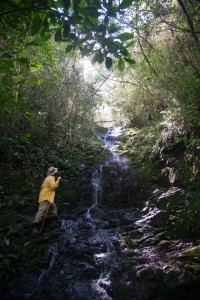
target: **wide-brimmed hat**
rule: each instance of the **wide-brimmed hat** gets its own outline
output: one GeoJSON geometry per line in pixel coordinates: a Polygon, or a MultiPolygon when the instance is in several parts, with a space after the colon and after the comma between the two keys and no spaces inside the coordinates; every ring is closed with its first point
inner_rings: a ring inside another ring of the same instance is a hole
{"type": "Polygon", "coordinates": [[[58,172],[58,168],[55,168],[51,166],[48,170],[47,174],[49,175],[53,175],[57,173],[58,172]]]}

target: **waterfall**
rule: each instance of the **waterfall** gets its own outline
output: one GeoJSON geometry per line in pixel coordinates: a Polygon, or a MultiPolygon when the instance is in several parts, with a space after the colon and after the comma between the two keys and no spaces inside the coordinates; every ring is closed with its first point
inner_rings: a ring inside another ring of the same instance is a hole
{"type": "Polygon", "coordinates": [[[93,203],[91,207],[87,210],[87,214],[86,217],[90,219],[91,219],[91,215],[90,213],[93,208],[98,204],[98,200],[102,197],[102,165],[100,165],[93,170],[91,183],[93,188],[93,203]]]}
{"type": "Polygon", "coordinates": [[[102,165],[98,167],[93,171],[92,181],[93,191],[93,202],[95,206],[96,206],[98,202],[98,198],[101,197],[102,197],[102,165]]]}
{"type": "Polygon", "coordinates": [[[106,166],[114,162],[120,162],[119,154],[115,151],[114,152],[113,148],[115,144],[115,139],[119,136],[120,136],[123,131],[123,127],[119,126],[115,127],[109,127],[106,133],[102,134],[99,138],[100,140],[104,142],[105,146],[109,151],[111,155],[111,157],[107,159],[107,161],[103,164],[99,166],[95,167],[92,173],[92,178],[91,183],[93,190],[93,202],[91,207],[87,210],[86,217],[91,220],[91,210],[95,207],[97,206],[98,202],[102,197],[102,185],[103,181],[102,176],[102,169],[104,165],[106,166]]]}

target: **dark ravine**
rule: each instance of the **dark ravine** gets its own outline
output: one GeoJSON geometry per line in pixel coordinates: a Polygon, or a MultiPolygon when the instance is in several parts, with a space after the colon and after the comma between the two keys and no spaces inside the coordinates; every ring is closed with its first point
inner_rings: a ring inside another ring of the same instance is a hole
{"type": "MultiPolygon", "coordinates": [[[[138,180],[138,175],[143,171],[138,167],[132,167],[126,156],[120,156],[113,148],[122,128],[113,128],[101,137],[110,152],[104,164],[93,168],[83,168],[79,185],[79,197],[77,203],[63,202],[59,208],[61,223],[61,230],[52,232],[47,228],[40,238],[35,240],[35,246],[47,245],[47,249],[43,251],[41,257],[35,257],[33,248],[33,259],[35,268],[28,271],[26,262],[22,262],[21,270],[2,285],[0,289],[0,299],[24,299],[43,300],[47,299],[62,300],[130,300],[199,299],[199,273],[191,270],[191,266],[198,265],[198,259],[195,261],[187,256],[187,251],[198,244],[197,242],[185,241],[170,238],[160,220],[166,217],[163,201],[168,201],[182,191],[178,187],[164,188],[153,186],[143,191],[138,180]],[[147,200],[152,204],[147,204],[147,200]]],[[[27,228],[25,233],[30,234],[30,223],[27,228]]],[[[22,222],[17,226],[23,226],[22,222]]],[[[24,248],[28,247],[24,243],[24,248]]]]}

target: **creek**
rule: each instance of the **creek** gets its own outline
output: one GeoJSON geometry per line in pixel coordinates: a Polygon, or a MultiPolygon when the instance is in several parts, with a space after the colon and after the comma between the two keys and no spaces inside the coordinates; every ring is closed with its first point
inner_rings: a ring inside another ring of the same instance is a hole
{"type": "Polygon", "coordinates": [[[103,205],[105,194],[105,189],[108,183],[104,181],[104,175],[106,175],[108,180],[112,183],[109,189],[109,194],[116,195],[122,195],[122,188],[123,184],[116,180],[120,177],[119,173],[130,173],[130,167],[127,157],[120,158],[120,156],[114,149],[116,141],[123,131],[123,127],[113,127],[99,137],[104,143],[109,152],[104,164],[94,167],[88,171],[87,167],[82,173],[87,172],[89,178],[81,182],[81,186],[83,198],[85,197],[85,191],[90,187],[92,197],[90,198],[91,204],[87,209],[81,203],[77,203],[73,210],[67,206],[62,208],[62,215],[66,216],[62,221],[62,227],[65,231],[58,242],[57,241],[49,247],[49,253],[51,256],[48,267],[40,276],[38,280],[37,291],[35,289],[35,299],[46,299],[46,295],[40,286],[41,276],[47,276],[50,272],[53,276],[49,275],[50,285],[50,294],[60,295],[61,299],[67,298],[75,300],[93,300],[97,299],[102,300],[110,300],[114,299],[112,281],[111,277],[113,270],[118,268],[119,260],[119,239],[124,226],[126,226],[137,220],[138,210],[129,208],[124,209],[111,207],[109,208],[103,205]]]}
{"type": "MultiPolygon", "coordinates": [[[[48,241],[48,250],[43,258],[38,261],[37,269],[30,274],[25,274],[19,278],[11,281],[9,285],[14,291],[3,299],[62,300],[137,300],[160,299],[176,299],[168,297],[165,290],[158,292],[162,281],[175,291],[175,298],[179,290],[179,283],[177,279],[183,272],[181,268],[181,262],[177,262],[177,251],[182,252],[192,247],[192,243],[184,243],[180,241],[162,241],[162,232],[152,227],[151,220],[162,211],[155,206],[150,210],[143,209],[147,191],[143,191],[138,183],[138,179],[142,171],[138,166],[131,166],[126,155],[120,155],[115,149],[116,143],[123,131],[123,127],[113,127],[99,137],[104,143],[109,152],[103,164],[91,168],[83,167],[80,178],[79,189],[79,198],[77,203],[69,203],[64,201],[59,208],[59,216],[61,220],[61,231],[43,234],[43,240],[48,241]],[[162,253],[162,249],[166,246],[168,250],[162,253]],[[132,246],[126,241],[131,238],[132,246]],[[160,242],[159,247],[154,247],[160,242]],[[164,298],[159,298],[159,293],[164,298]]],[[[152,195],[162,198],[166,191],[152,188],[152,195]]],[[[170,189],[171,194],[179,192],[179,188],[170,189]]]]}

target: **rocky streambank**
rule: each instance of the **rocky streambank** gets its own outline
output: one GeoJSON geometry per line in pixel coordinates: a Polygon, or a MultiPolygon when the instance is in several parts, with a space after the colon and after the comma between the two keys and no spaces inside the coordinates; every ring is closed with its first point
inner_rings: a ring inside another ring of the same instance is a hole
{"type": "Polygon", "coordinates": [[[150,193],[145,206],[141,208],[132,207],[126,208],[108,207],[104,205],[98,205],[92,208],[89,219],[87,213],[88,207],[79,203],[75,204],[63,203],[60,208],[62,228],[56,231],[50,231],[47,226],[42,235],[36,239],[31,239],[31,224],[26,220],[19,219],[14,236],[18,247],[18,260],[17,273],[11,275],[6,280],[2,280],[0,291],[1,299],[32,299],[36,300],[51,299],[92,300],[96,299],[113,300],[123,299],[128,300],[167,299],[199,299],[200,265],[200,249],[198,239],[190,240],[182,238],[176,238],[169,233],[163,217],[167,209],[164,205],[172,201],[177,205],[176,199],[184,192],[174,186],[166,190],[154,188],[150,193]]]}
{"type": "MultiPolygon", "coordinates": [[[[61,227],[53,231],[49,229],[47,220],[44,232],[37,238],[31,237],[32,221],[31,216],[23,216],[13,212],[10,218],[13,224],[2,242],[7,251],[4,250],[0,267],[4,272],[1,279],[0,294],[1,299],[5,299],[62,300],[162,300],[170,299],[183,300],[199,300],[200,268],[200,242],[198,238],[198,222],[199,212],[196,207],[194,199],[199,195],[193,191],[186,191],[182,188],[175,186],[163,186],[150,179],[145,183],[141,180],[142,170],[138,165],[131,165],[126,154],[119,155],[114,151],[115,141],[115,132],[109,130],[109,134],[102,136],[110,152],[103,165],[92,167],[83,166],[81,171],[76,202],[68,201],[62,201],[58,207],[61,227]]],[[[2,226],[8,226],[8,214],[3,221],[2,226]]]]}

